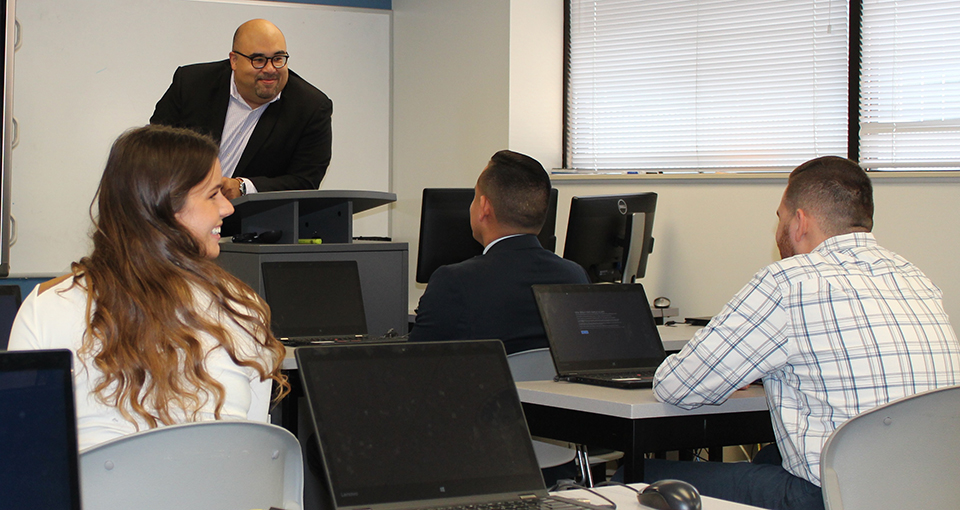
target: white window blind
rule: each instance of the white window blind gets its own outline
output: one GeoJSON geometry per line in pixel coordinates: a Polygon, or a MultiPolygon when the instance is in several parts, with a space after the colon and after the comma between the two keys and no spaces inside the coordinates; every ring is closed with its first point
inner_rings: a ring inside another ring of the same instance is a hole
{"type": "Polygon", "coordinates": [[[751,171],[788,170],[813,157],[829,154],[846,155],[848,126],[848,9],[846,0],[570,0],[570,46],[567,93],[566,167],[586,171],[622,170],[685,171],[751,171]]]}
{"type": "Polygon", "coordinates": [[[860,94],[860,158],[862,167],[878,170],[909,170],[960,169],[960,2],[953,0],[865,1],[863,5],[861,38],[862,44],[860,94]]]}

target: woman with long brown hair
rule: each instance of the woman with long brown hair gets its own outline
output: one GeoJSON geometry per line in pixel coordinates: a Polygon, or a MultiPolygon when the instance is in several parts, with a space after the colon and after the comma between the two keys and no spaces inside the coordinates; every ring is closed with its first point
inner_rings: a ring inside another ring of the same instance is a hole
{"type": "Polygon", "coordinates": [[[267,420],[273,382],[278,384],[277,400],[290,390],[280,368],[285,349],[269,330],[269,309],[254,291],[212,261],[218,256],[221,220],[233,212],[232,204],[220,193],[221,174],[216,145],[209,139],[187,130],[148,125],[122,134],[111,150],[91,212],[95,210],[92,254],[72,264],[69,274],[38,286],[24,301],[11,332],[9,350],[66,348],[74,352],[74,373],[80,449],[84,449],[119,436],[174,423],[221,419],[267,420]]]}

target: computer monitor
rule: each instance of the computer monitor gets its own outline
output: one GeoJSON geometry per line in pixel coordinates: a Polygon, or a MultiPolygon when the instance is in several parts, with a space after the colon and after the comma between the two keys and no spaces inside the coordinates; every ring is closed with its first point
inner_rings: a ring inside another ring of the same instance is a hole
{"type": "Polygon", "coordinates": [[[630,283],[645,276],[646,264],[654,242],[652,235],[657,194],[652,192],[638,194],[579,197],[572,198],[564,247],[563,257],[578,263],[585,269],[593,282],[617,282],[630,283]]]}
{"type": "MultiPolygon", "coordinates": [[[[482,253],[483,247],[473,237],[470,222],[470,205],[474,197],[474,188],[427,188],[423,190],[416,278],[417,283],[428,283],[430,277],[438,267],[463,261],[482,253]]],[[[551,189],[546,220],[538,236],[542,246],[551,251],[556,250],[556,239],[555,234],[558,193],[556,189],[551,189]]]]}

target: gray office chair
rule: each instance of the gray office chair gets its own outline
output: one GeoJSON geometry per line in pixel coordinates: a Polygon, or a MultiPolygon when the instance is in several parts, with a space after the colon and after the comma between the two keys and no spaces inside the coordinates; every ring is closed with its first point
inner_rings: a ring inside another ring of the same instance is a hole
{"type": "MultiPolygon", "coordinates": [[[[581,482],[590,487],[594,487],[593,478],[589,466],[594,463],[604,463],[607,459],[593,459],[589,457],[585,446],[572,443],[560,442],[545,438],[533,437],[533,443],[534,449],[541,469],[562,465],[576,459],[580,469],[581,482]]],[[[549,380],[553,380],[556,375],[556,371],[548,348],[540,348],[514,353],[507,356],[509,366],[515,382],[549,380]]]]}
{"type": "Polygon", "coordinates": [[[825,444],[821,456],[821,479],[825,508],[829,510],[891,509],[912,508],[917,509],[956,508],[960,499],[960,385],[930,391],[903,398],[855,416],[836,429],[825,444]]]}
{"type": "Polygon", "coordinates": [[[286,510],[303,510],[303,468],[300,447],[296,438],[287,430],[267,423],[244,421],[212,421],[175,425],[152,429],[116,439],[82,451],[80,457],[80,471],[82,502],[84,510],[167,510],[173,508],[184,510],[221,510],[282,508],[286,510]]]}

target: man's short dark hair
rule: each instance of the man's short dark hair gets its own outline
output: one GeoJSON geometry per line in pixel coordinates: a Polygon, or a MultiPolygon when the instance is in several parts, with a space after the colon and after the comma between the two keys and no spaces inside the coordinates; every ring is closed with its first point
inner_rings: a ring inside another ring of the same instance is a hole
{"type": "Polygon", "coordinates": [[[865,172],[855,161],[835,156],[825,156],[808,161],[797,167],[790,175],[784,198],[785,205],[792,211],[802,209],[816,217],[825,234],[832,236],[858,231],[871,231],[873,226],[874,203],[871,180],[865,172]]]}
{"type": "Polygon", "coordinates": [[[498,221],[502,224],[527,231],[538,232],[545,221],[551,187],[550,178],[540,163],[526,155],[507,150],[501,150],[494,155],[478,180],[478,188],[482,195],[486,196],[492,204],[498,221]]]}

